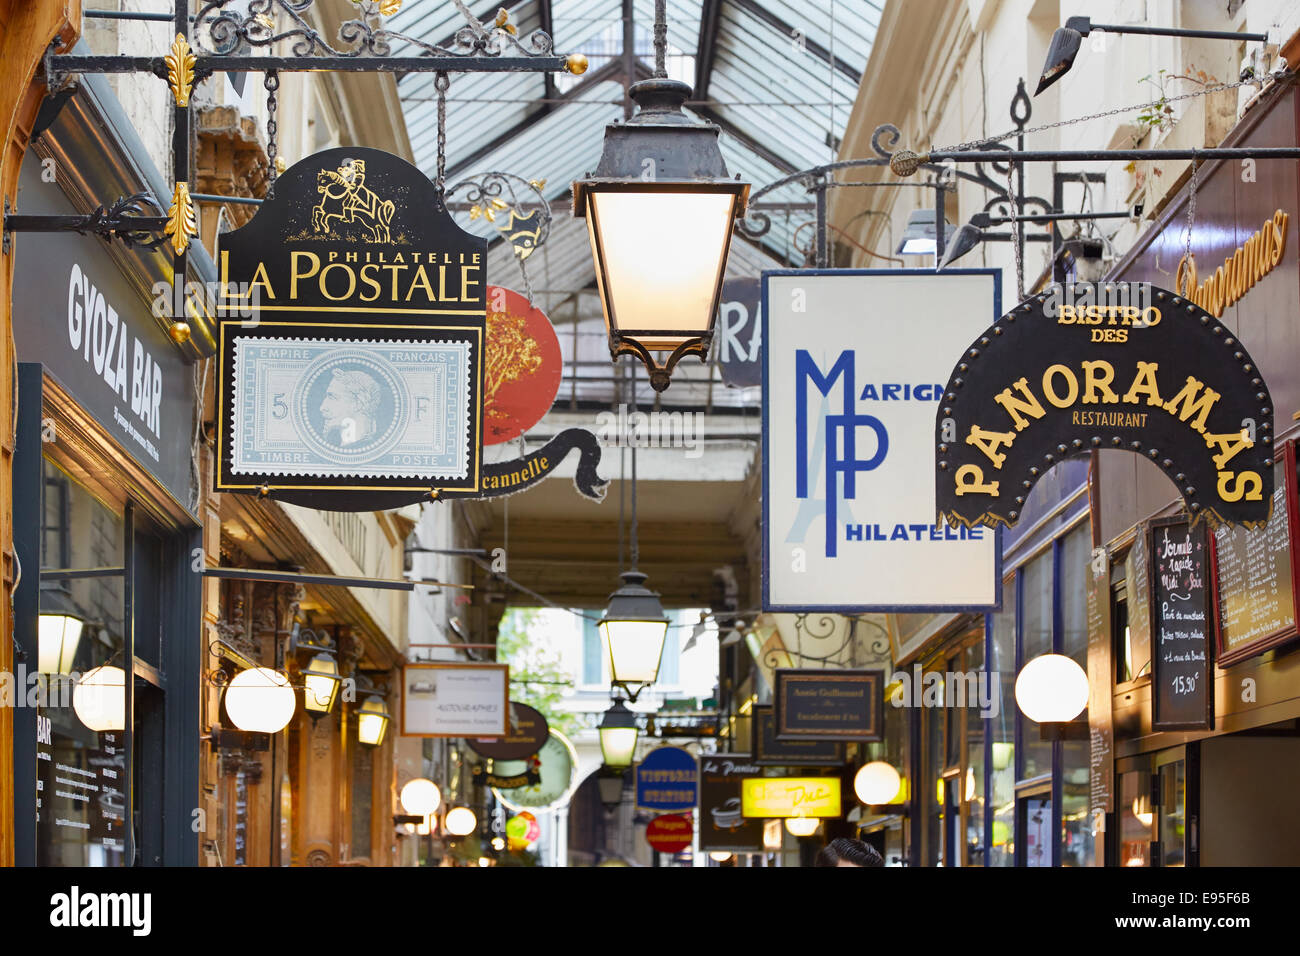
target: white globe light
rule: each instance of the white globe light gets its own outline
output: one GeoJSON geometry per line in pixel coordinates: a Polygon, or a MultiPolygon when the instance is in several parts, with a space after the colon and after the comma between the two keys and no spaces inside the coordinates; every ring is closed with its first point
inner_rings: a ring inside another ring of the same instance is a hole
{"type": "Polygon", "coordinates": [[[1045,654],[1031,660],[1021,670],[1015,685],[1015,698],[1020,709],[1029,719],[1039,723],[1058,723],[1072,721],[1087,707],[1089,695],[1088,678],[1083,669],[1071,658],[1056,654],[1045,654]]]}
{"type": "Polygon", "coordinates": [[[805,837],[810,836],[815,833],[819,825],[818,818],[800,817],[796,818],[786,818],[785,823],[786,829],[793,835],[797,837],[805,837]]]}
{"type": "Polygon", "coordinates": [[[404,785],[400,793],[399,799],[406,812],[410,815],[429,816],[437,810],[441,802],[441,795],[440,790],[435,783],[425,778],[416,778],[404,785]]]}
{"type": "Polygon", "coordinates": [[[883,761],[873,761],[860,768],[855,776],[854,785],[855,792],[859,800],[865,805],[882,805],[890,803],[898,794],[901,788],[901,779],[897,770],[891,765],[883,761]]]}
{"type": "Polygon", "coordinates": [[[225,709],[231,721],[238,729],[249,732],[273,734],[283,730],[292,719],[296,705],[294,690],[285,675],[270,668],[259,667],[243,670],[231,680],[225,691],[225,709]]]}
{"type": "Polygon", "coordinates": [[[722,863],[731,859],[733,855],[732,853],[724,851],[711,851],[709,854],[710,858],[716,862],[722,863]]]}
{"type": "Polygon", "coordinates": [[[465,836],[472,832],[477,824],[476,815],[467,807],[456,807],[449,810],[444,821],[444,829],[450,834],[456,836],[465,836]]]}
{"type": "Polygon", "coordinates": [[[125,672],[120,668],[109,665],[101,665],[82,675],[75,685],[73,695],[73,705],[76,715],[86,727],[95,732],[123,731],[125,724],[125,672]]]}

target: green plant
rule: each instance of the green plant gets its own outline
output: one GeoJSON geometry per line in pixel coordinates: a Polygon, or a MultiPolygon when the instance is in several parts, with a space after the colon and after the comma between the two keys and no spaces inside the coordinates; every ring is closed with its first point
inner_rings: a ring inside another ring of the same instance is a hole
{"type": "Polygon", "coordinates": [[[573,685],[575,676],[564,665],[556,651],[547,642],[540,608],[509,608],[502,617],[497,635],[497,660],[510,665],[511,699],[532,707],[544,715],[549,726],[568,736],[581,727],[576,715],[562,707],[564,689],[573,685]]]}

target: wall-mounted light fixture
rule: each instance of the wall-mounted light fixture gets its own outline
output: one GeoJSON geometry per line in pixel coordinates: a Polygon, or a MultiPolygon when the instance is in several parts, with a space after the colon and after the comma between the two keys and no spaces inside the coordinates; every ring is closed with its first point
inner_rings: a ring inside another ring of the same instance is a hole
{"type": "Polygon", "coordinates": [[[1106,24],[1093,24],[1089,17],[1076,16],[1067,18],[1065,25],[1055,30],[1050,41],[1047,55],[1035,93],[1037,95],[1060,79],[1072,66],[1081,46],[1082,38],[1095,31],[1121,34],[1231,40],[1239,43],[1243,40],[1265,42],[1270,38],[1268,34],[1248,33],[1232,31],[1212,31],[1159,27],[1131,24],[1120,25],[1106,24]]]}

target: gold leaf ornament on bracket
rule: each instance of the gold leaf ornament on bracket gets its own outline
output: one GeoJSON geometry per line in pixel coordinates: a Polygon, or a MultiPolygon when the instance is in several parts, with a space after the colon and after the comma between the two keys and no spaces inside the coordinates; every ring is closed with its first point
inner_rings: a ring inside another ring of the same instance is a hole
{"type": "Polygon", "coordinates": [[[183,254],[188,247],[191,238],[198,233],[194,204],[189,194],[188,182],[176,182],[173,198],[168,210],[167,224],[164,231],[167,236],[171,237],[171,245],[177,254],[183,254]]]}
{"type": "Polygon", "coordinates": [[[196,58],[184,35],[178,33],[164,61],[168,69],[168,81],[174,96],[177,107],[187,107],[193,89],[196,58]]]}

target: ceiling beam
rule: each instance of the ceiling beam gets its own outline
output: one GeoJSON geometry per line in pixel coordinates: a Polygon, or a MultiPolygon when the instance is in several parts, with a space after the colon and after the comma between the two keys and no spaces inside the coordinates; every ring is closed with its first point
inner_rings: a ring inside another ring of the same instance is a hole
{"type": "Polygon", "coordinates": [[[700,28],[696,47],[694,99],[704,100],[708,98],[708,90],[716,53],[718,27],[722,0],[704,0],[701,11],[700,28]]]}
{"type": "MultiPolygon", "coordinates": [[[[731,3],[777,30],[787,38],[796,36],[796,28],[764,7],[756,0],[729,0],[731,3]]],[[[833,56],[828,49],[805,36],[799,31],[804,49],[827,64],[833,64],[837,70],[857,84],[861,83],[862,74],[838,56],[833,56]]]]}

